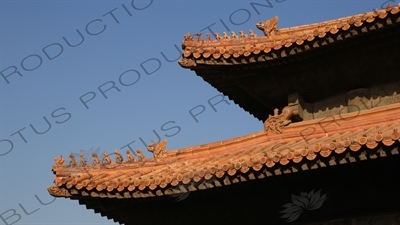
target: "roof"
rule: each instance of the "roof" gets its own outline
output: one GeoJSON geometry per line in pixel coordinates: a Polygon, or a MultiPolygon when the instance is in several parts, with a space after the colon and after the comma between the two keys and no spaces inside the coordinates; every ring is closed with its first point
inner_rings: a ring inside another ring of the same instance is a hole
{"type": "Polygon", "coordinates": [[[242,31],[230,34],[225,33],[221,39],[211,40],[213,35],[208,35],[210,40],[204,38],[200,35],[193,37],[189,34],[185,35],[185,39],[182,43],[182,59],[178,62],[182,67],[191,69],[205,81],[222,93],[256,118],[263,121],[271,114],[275,108],[282,108],[288,105],[290,95],[297,93],[308,103],[318,102],[335,94],[344,94],[352,90],[390,82],[397,79],[400,69],[400,20],[399,5],[393,6],[389,5],[384,9],[313,24],[280,29],[276,17],[256,25],[260,27],[269,27],[267,35],[246,34],[242,31]]]}
{"type": "MultiPolygon", "coordinates": [[[[217,39],[212,41],[211,35],[207,34],[208,39],[204,40],[199,32],[196,38],[189,34],[185,34],[185,39],[182,43],[183,53],[179,64],[183,67],[192,69],[202,65],[210,66],[215,65],[225,65],[248,64],[269,61],[274,61],[280,58],[285,58],[338,42],[339,42],[395,25],[400,23],[399,4],[396,6],[389,5],[384,9],[346,17],[328,21],[305,25],[279,29],[277,27],[273,30],[263,36],[259,36],[250,29],[250,34],[245,34],[242,30],[238,36],[233,30],[230,37],[225,31],[223,37],[216,33],[217,39]],[[292,47],[304,46],[301,50],[297,50],[292,47]],[[359,28],[355,30],[352,28],[359,28]]],[[[270,20],[267,20],[264,24],[275,22],[275,26],[278,19],[276,16],[270,20]]]]}
{"type": "MultiPolygon", "coordinates": [[[[54,183],[48,190],[52,196],[78,199],[80,203],[117,221],[137,220],[137,215],[130,212],[132,205],[140,208],[143,202],[160,202],[162,197],[193,192],[200,200],[208,190],[218,196],[218,188],[224,186],[239,187],[235,183],[249,184],[251,180],[259,180],[255,185],[272,180],[267,178],[302,176],[302,171],[313,170],[318,173],[325,167],[334,169],[343,164],[353,165],[360,161],[377,162],[377,158],[398,159],[400,135],[400,102],[386,101],[388,96],[379,96],[387,105],[355,112],[334,116],[281,125],[288,121],[273,121],[278,117],[268,116],[276,107],[289,106],[287,96],[297,92],[307,103],[359,88],[356,84],[368,87],[376,83],[378,88],[386,88],[382,83],[391,83],[398,79],[400,51],[399,6],[389,6],[385,9],[321,23],[282,29],[277,28],[277,17],[257,25],[265,30],[266,36],[247,35],[242,32],[240,38],[235,34],[231,37],[226,34],[220,40],[203,40],[200,34],[196,40],[189,34],[185,36],[183,58],[179,65],[194,70],[200,76],[257,118],[264,121],[265,130],[222,141],[174,150],[165,151],[166,141],[149,145],[148,150],[152,152],[155,158],[134,160],[131,152],[126,159],[116,150],[114,160],[105,152],[103,160],[93,157],[94,164],[87,164],[83,154],[80,166],[74,159],[72,165],[65,166],[63,157],[56,158],[52,170],[55,174],[54,183]]],[[[147,203],[143,214],[148,215],[148,209],[155,206],[147,203]]],[[[356,165],[361,168],[362,163],[356,165]]]]}
{"type": "Polygon", "coordinates": [[[393,104],[368,110],[341,115],[326,119],[289,124],[281,134],[262,131],[247,135],[218,142],[175,150],[166,151],[165,157],[132,162],[128,162],[78,166],[55,165],[52,170],[55,174],[55,185],[48,188],[49,193],[56,197],[80,198],[85,196],[107,198],[144,198],[182,193],[224,186],[240,182],[307,170],[367,160],[399,154],[396,148],[389,150],[381,147],[394,145],[400,141],[400,104],[393,104]]]}

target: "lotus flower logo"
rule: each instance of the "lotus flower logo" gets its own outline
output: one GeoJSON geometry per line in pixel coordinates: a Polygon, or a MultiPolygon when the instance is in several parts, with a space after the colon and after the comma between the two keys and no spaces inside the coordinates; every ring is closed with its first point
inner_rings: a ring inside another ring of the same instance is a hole
{"type": "Polygon", "coordinates": [[[187,193],[175,194],[171,195],[172,198],[174,198],[174,202],[179,202],[185,200],[190,194],[190,192],[185,192],[187,193]]]}
{"type": "Polygon", "coordinates": [[[314,189],[310,193],[302,192],[301,191],[300,196],[292,195],[292,203],[288,203],[282,206],[283,207],[287,208],[279,212],[283,213],[285,214],[279,218],[287,218],[286,223],[292,222],[299,218],[299,217],[304,211],[305,210],[315,210],[321,207],[323,203],[327,198],[326,194],[325,194],[321,196],[320,193],[322,189],[314,193],[314,189]]]}

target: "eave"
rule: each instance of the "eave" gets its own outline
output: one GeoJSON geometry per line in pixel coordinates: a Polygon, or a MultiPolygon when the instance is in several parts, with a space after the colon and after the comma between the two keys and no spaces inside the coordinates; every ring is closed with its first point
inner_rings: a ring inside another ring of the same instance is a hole
{"type": "Polygon", "coordinates": [[[182,59],[179,63],[182,67],[192,69],[222,65],[240,65],[272,61],[267,65],[274,65],[274,62],[281,58],[290,58],[297,54],[302,54],[308,51],[349,39],[353,39],[368,33],[372,33],[398,25],[400,22],[400,3],[396,6],[387,5],[386,9],[350,16],[328,21],[300,26],[279,29],[279,35],[267,36],[240,37],[215,40],[192,39],[182,41],[183,50],[182,59]]]}
{"type": "Polygon", "coordinates": [[[380,146],[391,146],[399,142],[400,118],[400,103],[364,111],[351,113],[327,119],[295,123],[288,125],[282,134],[274,134],[263,131],[219,142],[176,150],[167,151],[167,157],[162,159],[147,159],[142,162],[124,162],[120,164],[113,163],[105,165],[70,166],[54,166],[53,171],[55,175],[55,186],[48,188],[50,194],[56,197],[78,198],[83,197],[104,198],[145,198],[176,194],[215,188],[256,179],[263,179],[268,177],[351,163],[399,154],[397,148],[387,153],[380,146]]]}
{"type": "Polygon", "coordinates": [[[358,88],[366,88],[372,85],[381,84],[398,79],[398,74],[400,70],[400,19],[399,6],[389,6],[385,9],[303,26],[279,29],[279,34],[267,37],[263,36],[223,39],[219,40],[186,40],[182,42],[183,50],[180,66],[191,69],[200,77],[252,115],[263,122],[275,108],[282,108],[288,104],[288,96],[294,93],[298,93],[308,102],[312,103],[329,97],[333,93],[345,93],[358,88]]]}

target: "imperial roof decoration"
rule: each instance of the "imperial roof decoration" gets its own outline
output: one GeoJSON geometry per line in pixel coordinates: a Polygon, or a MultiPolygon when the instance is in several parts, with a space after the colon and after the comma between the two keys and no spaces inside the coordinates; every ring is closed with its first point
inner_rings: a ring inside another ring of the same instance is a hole
{"type": "Polygon", "coordinates": [[[400,141],[400,104],[394,104],[389,106],[381,107],[365,111],[351,113],[333,118],[336,122],[314,120],[290,125],[280,134],[271,133],[267,135],[262,131],[224,141],[164,152],[166,157],[162,161],[152,158],[132,161],[122,161],[118,159],[120,155],[116,154],[116,159],[113,163],[108,154],[103,154],[110,160],[102,160],[101,164],[95,163],[91,165],[79,165],[72,163],[68,166],[62,164],[63,158],[55,158],[56,164],[53,168],[55,175],[55,186],[47,188],[50,194],[57,197],[73,197],[86,196],[108,198],[141,198],[176,194],[233,184],[239,182],[306,170],[384,157],[399,154],[398,149],[386,150],[378,146],[391,146],[400,141]],[[313,133],[303,131],[310,128],[315,129],[313,133]],[[315,127],[321,126],[322,130],[315,127]]]}
{"type": "MultiPolygon", "coordinates": [[[[182,43],[183,51],[180,65],[193,70],[206,81],[258,119],[264,122],[264,130],[226,140],[174,150],[166,150],[167,140],[154,141],[145,148],[154,155],[146,159],[141,149],[137,149],[137,158],[130,149],[124,154],[119,151],[83,154],[69,154],[69,163],[61,156],[56,158],[52,170],[55,175],[53,186],[47,188],[51,196],[77,199],[81,204],[121,223],[134,224],[140,221],[152,223],[153,219],[175,223],[178,216],[184,224],[188,223],[179,214],[183,214],[191,219],[202,217],[198,224],[232,221],[247,221],[248,217],[239,219],[231,216],[244,212],[238,205],[252,205],[245,211],[261,215],[253,221],[264,221],[264,211],[270,212],[272,205],[263,203],[281,199],[277,193],[289,185],[293,187],[310,183],[303,180],[306,176],[315,184],[324,179],[326,186],[335,189],[345,185],[344,192],[351,189],[358,193],[384,194],[375,199],[390,199],[389,205],[376,201],[369,202],[375,212],[384,212],[388,209],[396,209],[392,194],[397,192],[396,186],[391,187],[390,182],[397,179],[400,139],[400,84],[398,80],[400,49],[400,4],[371,12],[319,23],[289,28],[279,28],[277,16],[265,21],[261,21],[255,26],[264,33],[258,36],[255,32],[234,31],[214,33],[215,41],[209,33],[204,40],[201,33],[194,35],[186,34],[182,43]],[[387,193],[379,185],[370,191],[370,184],[381,183],[380,175],[384,176],[387,193]],[[208,202],[225,202],[235,210],[220,210],[220,205],[208,202]],[[175,207],[169,205],[171,198],[178,202],[191,194],[190,198],[175,207]],[[389,167],[383,170],[376,166],[387,163],[389,167]],[[237,195],[241,190],[249,191],[245,196],[237,195]],[[353,178],[363,173],[364,177],[353,178]],[[343,183],[343,174],[348,178],[343,183]],[[361,182],[365,177],[369,182],[361,182]],[[130,209],[140,209],[134,213],[130,209]],[[157,217],[147,216],[156,213],[157,217]],[[365,192],[358,192],[360,188],[365,192]]],[[[363,207],[365,194],[360,194],[356,203],[347,207],[357,210],[363,207]]],[[[349,213],[347,209],[333,205],[332,209],[349,213]]],[[[354,195],[351,191],[337,201],[354,195]]],[[[331,209],[325,209],[325,215],[331,215],[331,209]]]]}
{"type": "Polygon", "coordinates": [[[286,57],[333,43],[378,30],[385,27],[400,23],[399,11],[400,3],[395,6],[388,5],[385,9],[356,15],[314,24],[278,29],[277,24],[278,20],[277,16],[265,22],[261,22],[257,23],[256,27],[264,32],[264,36],[257,36],[251,29],[248,36],[244,31],[239,31],[240,37],[233,30],[230,37],[226,31],[222,37],[217,33],[214,35],[217,40],[212,40],[210,34],[207,34],[207,39],[203,40],[200,33],[197,34],[196,40],[190,33],[186,34],[182,43],[183,52],[183,56],[179,63],[182,67],[189,68],[193,68],[200,65],[226,65],[245,64],[257,62],[264,62],[286,57]],[[241,58],[250,56],[256,56],[251,60],[245,60],[241,58]],[[297,46],[302,46],[302,49],[292,49],[297,46]]]}
{"type": "Polygon", "coordinates": [[[283,111],[279,116],[278,112],[279,114],[279,109],[275,109],[274,111],[274,115],[269,115],[268,119],[264,122],[264,127],[265,131],[268,131],[278,134],[282,133],[285,126],[291,123],[291,121],[290,119],[293,113],[292,109],[290,107],[286,107],[281,111],[283,111]]]}
{"type": "MultiPolygon", "coordinates": [[[[317,23],[287,28],[280,28],[278,22],[278,17],[257,23],[256,27],[262,30],[264,34],[258,36],[251,30],[247,35],[244,31],[236,32],[226,32],[222,35],[215,34],[216,40],[211,39],[212,35],[208,34],[205,41],[199,32],[196,38],[187,33],[182,43],[182,59],[178,62],[182,67],[191,69],[201,78],[259,120],[264,122],[275,108],[281,109],[295,102],[291,96],[296,95],[299,104],[305,105],[317,103],[332,97],[332,93],[343,95],[358,88],[368,88],[398,79],[400,48],[400,4],[393,6],[389,5],[384,9],[317,23]]],[[[307,120],[294,112],[292,122],[307,120]]]]}
{"type": "Polygon", "coordinates": [[[164,140],[158,143],[154,140],[152,140],[152,144],[151,144],[147,147],[148,151],[152,152],[155,159],[156,158],[161,158],[166,157],[166,150],[165,150],[167,142],[164,138],[164,140]]]}
{"type": "MultiPolygon", "coordinates": [[[[400,50],[400,3],[395,6],[388,5],[385,9],[309,25],[286,28],[278,28],[278,16],[257,23],[256,27],[264,33],[259,36],[251,29],[247,35],[244,31],[228,31],[212,34],[207,34],[204,40],[200,32],[194,36],[189,33],[184,36],[181,66],[195,70],[196,74],[264,123],[264,130],[226,140],[174,150],[166,150],[167,140],[154,141],[145,148],[154,155],[146,159],[141,149],[137,149],[137,159],[130,149],[124,154],[119,151],[86,154],[70,154],[68,164],[62,156],[56,158],[52,170],[55,175],[53,186],[47,188],[51,196],[78,199],[81,204],[121,223],[136,224],[137,220],[145,222],[159,221],[175,223],[179,213],[191,219],[203,217],[198,224],[232,221],[242,221],[249,222],[247,217],[240,220],[232,215],[243,213],[241,205],[253,205],[246,209],[254,215],[261,214],[254,221],[264,220],[264,211],[270,212],[272,204],[263,204],[273,199],[282,199],[276,193],[286,188],[287,184],[297,188],[308,177],[315,184],[323,179],[329,188],[345,186],[344,193],[351,189],[358,193],[360,188],[372,194],[384,193],[375,199],[390,199],[389,205],[380,201],[370,201],[373,212],[385,212],[389,209],[398,209],[392,193],[397,193],[396,186],[391,187],[390,182],[397,179],[400,139],[400,83],[398,78],[400,50]],[[189,196],[193,196],[175,209],[169,205],[169,198],[163,196],[177,197],[177,202],[189,196]],[[380,185],[370,190],[370,184],[381,183],[375,177],[387,177],[385,184],[389,191],[385,193],[380,185]],[[208,202],[224,202],[236,210],[220,210],[220,205],[208,202]],[[242,190],[251,191],[244,196],[230,198],[242,190]],[[383,170],[376,166],[387,163],[389,168],[383,170]],[[131,208],[141,209],[132,214],[131,208]],[[344,173],[349,183],[342,180],[344,173]],[[155,213],[159,216],[153,218],[148,216],[155,213]],[[316,173],[319,181],[313,181],[316,173]],[[364,173],[364,177],[353,178],[364,173]],[[337,177],[331,183],[332,175],[337,177]],[[361,182],[365,177],[369,182],[361,182]],[[303,174],[307,170],[316,170],[303,174]]],[[[350,208],[357,210],[364,207],[362,198],[373,200],[361,193],[356,203],[346,208],[331,206],[334,210],[339,209],[347,214],[350,208]]],[[[353,191],[338,200],[354,197],[353,191]]],[[[325,215],[331,216],[332,210],[326,209],[325,215]]],[[[188,223],[179,216],[180,222],[188,223]]]]}
{"type": "Polygon", "coordinates": [[[265,22],[260,21],[260,22],[256,24],[256,27],[261,30],[262,30],[265,36],[267,37],[271,37],[280,33],[278,29],[277,25],[279,18],[276,16],[275,15],[272,19],[268,20],[265,22]]]}

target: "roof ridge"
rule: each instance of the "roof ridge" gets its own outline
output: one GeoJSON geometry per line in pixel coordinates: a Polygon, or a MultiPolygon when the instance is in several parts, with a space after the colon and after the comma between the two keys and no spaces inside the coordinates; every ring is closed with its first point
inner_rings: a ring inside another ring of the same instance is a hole
{"type": "MultiPolygon", "coordinates": [[[[392,115],[388,113],[394,110],[394,115],[400,108],[400,103],[397,103],[389,105],[379,107],[364,111],[358,111],[341,115],[333,116],[333,120],[319,119],[310,120],[302,122],[292,123],[285,127],[284,133],[279,134],[269,133],[264,130],[220,141],[213,142],[201,145],[191,146],[179,149],[166,151],[166,157],[159,159],[149,158],[142,161],[116,163],[114,162],[97,165],[75,166],[66,166],[63,164],[53,166],[53,171],[56,173],[63,168],[67,169],[71,172],[78,172],[84,169],[90,169],[94,171],[99,171],[103,169],[109,169],[122,170],[126,168],[140,168],[144,169],[164,166],[173,163],[181,163],[187,160],[198,160],[215,155],[226,154],[228,149],[230,154],[252,146],[266,145],[275,144],[275,146],[279,145],[282,141],[288,143],[304,141],[312,143],[316,136],[319,140],[321,135],[325,135],[330,138],[336,135],[344,129],[346,131],[340,135],[350,132],[357,134],[364,131],[361,130],[371,125],[359,117],[374,117],[376,124],[387,123],[388,117],[392,115]],[[306,135],[302,133],[306,128],[319,126],[319,129],[314,128],[315,130],[312,134],[306,135]],[[328,125],[334,122],[339,123],[340,127],[333,127],[328,125]],[[348,123],[349,118],[353,121],[348,123]]],[[[381,130],[385,129],[386,125],[379,128],[381,130]]]]}
{"type": "MultiPolygon", "coordinates": [[[[225,176],[236,179],[234,175],[240,171],[240,173],[247,173],[251,167],[254,171],[258,171],[265,165],[266,170],[265,173],[273,173],[267,168],[275,168],[276,175],[282,174],[274,167],[276,164],[284,166],[291,162],[298,163],[304,159],[308,162],[321,163],[325,165],[323,161],[314,162],[314,159],[319,155],[323,158],[328,158],[334,151],[338,157],[347,150],[351,152],[359,152],[362,146],[366,146],[369,149],[374,149],[378,152],[369,152],[371,160],[376,158],[378,153],[381,157],[387,156],[387,152],[378,151],[376,148],[379,143],[389,146],[393,145],[396,141],[400,141],[400,136],[398,131],[400,128],[400,122],[397,120],[389,123],[377,124],[369,128],[361,128],[353,131],[331,136],[321,136],[313,141],[315,143],[308,143],[304,141],[295,141],[283,143],[280,147],[273,150],[265,145],[271,146],[271,143],[231,155],[237,157],[227,157],[223,160],[215,162],[211,160],[198,161],[192,165],[189,162],[185,164],[175,165],[168,169],[154,170],[149,170],[144,174],[134,174],[131,172],[115,174],[112,170],[103,171],[106,176],[94,182],[87,178],[84,172],[61,182],[57,182],[61,179],[56,176],[55,180],[57,185],[48,188],[50,194],[54,196],[68,197],[79,193],[73,189],[80,190],[96,191],[100,192],[106,189],[109,193],[117,188],[119,192],[127,188],[130,192],[137,188],[141,191],[146,189],[155,190],[158,188],[164,188],[169,184],[176,186],[179,184],[189,184],[190,181],[198,182],[207,175],[208,179],[215,176],[215,179],[221,179],[225,176]],[[123,175],[130,176],[130,181],[122,182],[123,175]],[[88,184],[96,186],[91,188],[87,188],[88,184]],[[77,178],[76,182],[70,181],[77,178]],[[383,131],[382,128],[388,128],[383,131]]],[[[337,159],[341,164],[346,162],[346,157],[341,156],[337,159]]],[[[366,160],[368,156],[360,152],[360,160],[366,160]]],[[[398,150],[394,149],[389,153],[394,155],[399,154],[398,150]]],[[[330,165],[336,165],[336,161],[329,160],[330,165]]],[[[352,161],[355,156],[353,154],[348,160],[352,161]]],[[[309,170],[306,167],[301,170],[309,170]]],[[[198,190],[192,186],[193,190],[198,190]]],[[[129,194],[129,198],[134,196],[129,194]]]]}
{"type": "MultiPolygon", "coordinates": [[[[338,128],[333,125],[329,126],[317,120],[310,122],[295,123],[288,126],[282,134],[260,135],[264,132],[257,132],[260,136],[254,134],[245,135],[253,139],[253,142],[243,145],[239,142],[220,151],[209,151],[213,154],[198,156],[191,151],[191,157],[180,158],[176,156],[167,157],[165,161],[151,161],[150,165],[146,165],[146,161],[141,162],[141,167],[134,163],[122,163],[110,169],[101,169],[101,165],[89,166],[90,165],[72,167],[58,166],[52,167],[55,174],[55,186],[48,189],[52,195],[66,197],[89,191],[97,195],[105,191],[111,196],[110,192],[116,190],[120,192],[124,190],[131,192],[135,190],[142,191],[147,189],[156,191],[159,196],[167,193],[157,191],[170,185],[174,187],[178,185],[190,185],[190,190],[197,190],[193,182],[199,185],[203,181],[212,179],[216,182],[223,177],[235,180],[235,173],[244,174],[252,173],[262,169],[267,176],[278,175],[283,172],[278,169],[292,162],[296,164],[306,159],[301,165],[301,170],[308,170],[307,163],[322,163],[321,166],[327,166],[324,161],[314,161],[317,157],[321,158],[334,157],[329,161],[329,165],[335,165],[339,163],[356,162],[355,155],[335,157],[345,152],[356,152],[361,160],[372,159],[390,154],[399,154],[396,149],[382,151],[375,148],[380,144],[391,147],[395,142],[400,141],[400,103],[370,109],[372,110],[356,112],[358,116],[348,115],[340,123],[338,128]],[[306,127],[319,125],[325,127],[315,134],[304,137],[299,135],[295,138],[295,134],[306,127]],[[360,150],[363,146],[377,151],[368,151],[370,156],[360,150]],[[373,117],[374,123],[370,122],[373,117]],[[259,136],[260,140],[255,139],[259,136]]],[[[325,121],[330,125],[333,121],[325,121]]],[[[136,197],[143,195],[136,193],[136,197]]]]}
{"type": "MultiPolygon", "coordinates": [[[[370,24],[377,19],[387,19],[389,14],[394,15],[400,13],[400,3],[395,6],[388,5],[385,9],[377,10],[355,15],[343,17],[311,24],[278,29],[277,24],[277,16],[271,19],[257,24],[257,28],[263,30],[265,36],[258,36],[251,29],[249,35],[240,30],[240,37],[233,30],[230,37],[227,32],[223,32],[223,37],[215,33],[216,40],[212,40],[211,35],[207,33],[207,40],[202,39],[201,33],[197,33],[196,38],[188,32],[182,42],[183,53],[182,51],[182,59],[178,63],[185,68],[191,68],[197,65],[196,59],[220,59],[237,58],[241,56],[247,57],[252,54],[268,53],[273,50],[278,50],[284,47],[289,47],[295,44],[301,45],[306,41],[312,41],[317,38],[323,38],[328,34],[336,35],[339,31],[347,32],[352,26],[361,27],[365,22],[370,24]]],[[[400,23],[398,19],[394,21],[387,20],[385,25],[390,26],[394,23],[400,23]]],[[[352,35],[340,38],[340,40],[350,38],[356,35],[352,35]]],[[[370,32],[369,28],[360,33],[370,32]]],[[[315,48],[320,47],[317,45],[312,47],[315,48]]],[[[330,40],[333,42],[338,40],[330,40]]]]}

